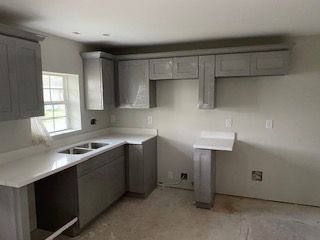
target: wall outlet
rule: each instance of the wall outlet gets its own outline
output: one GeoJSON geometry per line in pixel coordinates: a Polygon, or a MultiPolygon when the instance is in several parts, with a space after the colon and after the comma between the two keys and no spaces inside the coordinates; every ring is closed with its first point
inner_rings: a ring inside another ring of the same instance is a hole
{"type": "Polygon", "coordinates": [[[227,128],[231,128],[233,124],[233,120],[231,119],[226,119],[225,122],[227,128]]]}
{"type": "Polygon", "coordinates": [[[252,181],[262,181],[263,179],[263,172],[261,171],[252,171],[252,181]]]}
{"type": "Polygon", "coordinates": [[[186,173],[181,173],[180,177],[181,175],[180,179],[187,180],[188,178],[188,174],[186,173]]]}
{"type": "Polygon", "coordinates": [[[174,177],[174,173],[172,171],[168,171],[168,179],[173,179],[174,177]]]}
{"type": "Polygon", "coordinates": [[[273,120],[266,120],[266,128],[268,129],[272,129],[273,127],[273,120]]]}
{"type": "Polygon", "coordinates": [[[148,116],[147,118],[147,122],[150,126],[153,122],[153,117],[152,116],[148,116]]]}
{"type": "Polygon", "coordinates": [[[116,116],[115,115],[111,115],[110,118],[110,123],[115,123],[116,121],[116,116]]]}

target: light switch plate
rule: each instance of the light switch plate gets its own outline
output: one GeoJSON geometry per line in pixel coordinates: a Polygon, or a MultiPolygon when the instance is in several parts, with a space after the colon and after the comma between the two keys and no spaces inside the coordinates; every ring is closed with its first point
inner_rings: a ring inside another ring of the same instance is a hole
{"type": "Polygon", "coordinates": [[[266,120],[266,128],[268,129],[272,129],[273,127],[273,120],[266,120]]]}
{"type": "Polygon", "coordinates": [[[115,123],[116,121],[116,116],[115,115],[111,115],[110,117],[110,121],[111,123],[115,123]]]}
{"type": "Polygon", "coordinates": [[[150,126],[153,122],[153,117],[152,116],[148,116],[147,118],[147,122],[150,126]]]}
{"type": "Polygon", "coordinates": [[[225,123],[227,128],[231,128],[233,124],[233,120],[231,119],[226,119],[225,123]]]}

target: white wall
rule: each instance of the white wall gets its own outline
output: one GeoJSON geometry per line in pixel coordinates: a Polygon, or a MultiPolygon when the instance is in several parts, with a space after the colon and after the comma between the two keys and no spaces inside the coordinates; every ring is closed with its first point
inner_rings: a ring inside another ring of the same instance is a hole
{"type": "MultiPolygon", "coordinates": [[[[320,109],[320,36],[306,37],[293,39],[296,44],[293,49],[290,74],[286,76],[218,79],[217,84],[217,110],[197,110],[198,80],[187,80],[161,81],[157,82],[157,108],[149,110],[129,110],[119,109],[114,111],[117,121],[114,125],[132,127],[159,128],[158,154],[159,180],[168,182],[167,175],[169,171],[173,171],[177,179],[182,171],[188,173],[191,180],[193,173],[193,152],[192,145],[194,140],[202,130],[235,131],[238,138],[233,152],[218,152],[217,157],[217,191],[220,193],[320,206],[320,193],[317,189],[317,185],[320,180],[320,109]],[[251,170],[263,170],[263,182],[251,182],[251,170]],[[265,129],[265,119],[274,119],[274,129],[265,129]],[[231,128],[225,128],[225,118],[232,118],[235,125],[231,128]],[[147,115],[153,116],[153,125],[147,125],[147,115]]],[[[185,187],[191,187],[190,181],[185,187]]]]}
{"type": "MultiPolygon", "coordinates": [[[[108,113],[105,111],[86,111],[84,105],[83,76],[82,61],[79,53],[86,50],[84,45],[65,39],[53,36],[49,36],[41,43],[42,59],[43,71],[73,74],[79,75],[82,119],[82,131],[73,134],[77,134],[104,128],[108,126],[108,113]],[[90,118],[95,118],[98,120],[97,125],[93,126],[90,125],[90,118]]],[[[24,120],[21,120],[4,122],[0,122],[0,131],[1,135],[0,142],[0,152],[4,152],[32,145],[30,121],[28,118],[24,120]]]]}

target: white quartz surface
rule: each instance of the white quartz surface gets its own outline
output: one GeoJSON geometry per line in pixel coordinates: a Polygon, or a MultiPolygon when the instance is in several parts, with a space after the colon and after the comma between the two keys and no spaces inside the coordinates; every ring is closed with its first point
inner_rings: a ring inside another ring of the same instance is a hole
{"type": "Polygon", "coordinates": [[[232,151],[235,139],[235,133],[231,132],[211,132],[203,131],[205,132],[201,132],[201,136],[196,141],[193,146],[195,148],[201,149],[216,150],[228,151],[232,151]]]}
{"type": "Polygon", "coordinates": [[[61,148],[52,150],[48,152],[34,155],[4,163],[0,165],[0,185],[19,188],[58,172],[87,160],[97,155],[125,144],[140,144],[152,138],[156,137],[156,134],[135,134],[113,133],[106,136],[90,139],[69,146],[65,146],[61,148]],[[71,155],[59,153],[57,152],[73,146],[92,141],[97,142],[108,143],[108,145],[84,154],[76,155],[71,155]]]}

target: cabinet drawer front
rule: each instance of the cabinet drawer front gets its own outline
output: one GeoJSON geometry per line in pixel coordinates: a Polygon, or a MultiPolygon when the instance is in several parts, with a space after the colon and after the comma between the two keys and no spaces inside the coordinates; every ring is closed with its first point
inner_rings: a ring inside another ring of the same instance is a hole
{"type": "Polygon", "coordinates": [[[217,55],[216,58],[216,77],[224,77],[243,76],[249,76],[250,74],[250,70],[251,54],[249,53],[246,53],[242,54],[229,54],[217,55]]]}
{"type": "Polygon", "coordinates": [[[77,165],[77,173],[78,177],[81,177],[102,166],[113,161],[118,158],[124,156],[124,147],[122,146],[101,154],[90,159],[89,159],[86,161],[77,165]]]}
{"type": "Polygon", "coordinates": [[[272,52],[267,52],[253,53],[251,59],[251,74],[254,75],[282,75],[287,74],[288,70],[288,51],[276,51],[272,52]]]}
{"type": "Polygon", "coordinates": [[[149,62],[149,63],[150,71],[149,69],[150,75],[150,80],[173,79],[173,62],[172,58],[163,58],[161,59],[151,59],[149,62]]]}
{"type": "Polygon", "coordinates": [[[173,58],[173,78],[176,79],[189,79],[198,78],[198,68],[199,62],[198,57],[176,57],[178,58],[173,58]]]}

